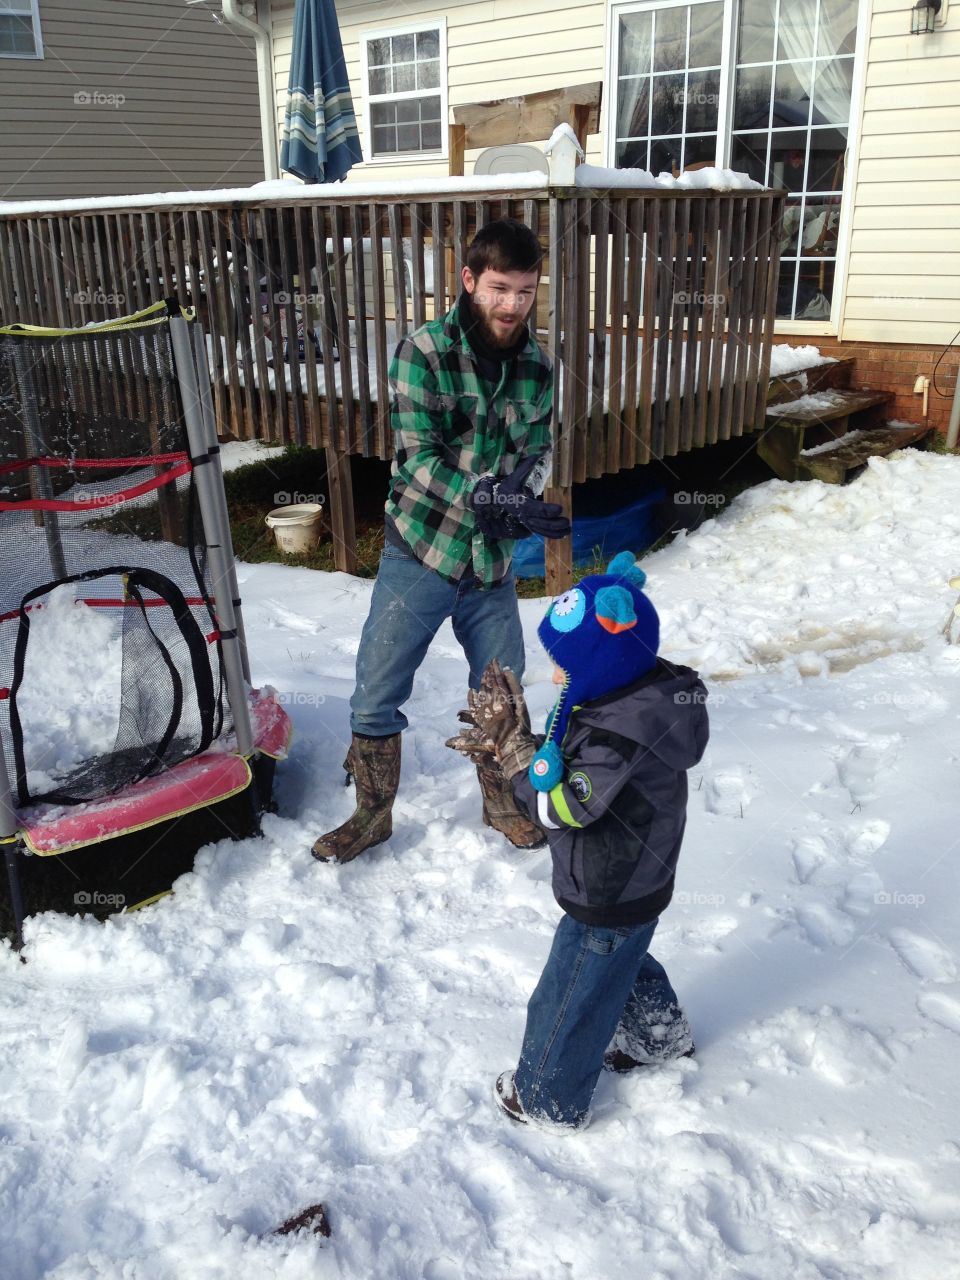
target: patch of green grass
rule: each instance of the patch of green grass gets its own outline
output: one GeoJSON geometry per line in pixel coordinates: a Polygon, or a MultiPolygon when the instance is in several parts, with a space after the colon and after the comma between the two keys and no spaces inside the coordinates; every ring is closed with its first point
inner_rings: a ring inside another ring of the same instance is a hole
{"type": "Polygon", "coordinates": [[[960,447],[948,448],[946,442],[946,436],[938,431],[933,434],[929,439],[928,450],[938,454],[956,456],[960,455],[960,447]]]}
{"type": "MultiPolygon", "coordinates": [[[[607,564],[612,557],[603,555],[601,547],[597,544],[592,551],[592,560],[583,565],[573,567],[573,585],[586,576],[604,573],[607,564]]],[[[516,579],[518,598],[542,598],[547,596],[546,581],[544,576],[529,578],[516,579]]]]}

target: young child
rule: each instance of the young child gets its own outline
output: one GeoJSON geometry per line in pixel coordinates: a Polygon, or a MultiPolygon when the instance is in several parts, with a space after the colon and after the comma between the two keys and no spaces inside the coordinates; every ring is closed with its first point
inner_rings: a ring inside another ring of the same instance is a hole
{"type": "Polygon", "coordinates": [[[602,575],[589,576],[553,601],[537,633],[556,666],[554,681],[563,684],[541,745],[531,734],[519,681],[492,662],[463,719],[476,726],[448,744],[470,755],[493,751],[522,808],[547,830],[553,862],[553,892],[564,912],[545,968],[530,1001],[518,1068],[498,1078],[495,1099],[514,1121],[570,1130],[584,1127],[601,1069],[624,1071],[694,1053],[690,1029],[666,973],[648,951],[660,915],[670,901],[685,822],[687,771],[701,759],[708,737],[705,688],[694,670],[658,659],[659,618],[642,590],[646,576],[629,553],[620,553],[602,575]]]}

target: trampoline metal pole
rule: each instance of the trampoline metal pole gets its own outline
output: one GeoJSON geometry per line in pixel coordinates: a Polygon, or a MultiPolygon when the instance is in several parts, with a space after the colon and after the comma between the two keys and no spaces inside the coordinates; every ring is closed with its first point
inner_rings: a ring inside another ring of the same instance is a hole
{"type": "Polygon", "coordinates": [[[18,862],[20,855],[19,844],[9,839],[17,834],[18,823],[14,808],[4,753],[0,743],[0,838],[5,840],[3,847],[11,903],[15,924],[15,947],[18,951],[22,945],[24,913],[18,862]]]}
{"type": "Polygon", "coordinates": [[[18,823],[13,801],[6,761],[3,750],[0,743],[0,839],[8,838],[14,836],[18,828],[18,823]]]}
{"type": "MultiPolygon", "coordinates": [[[[27,458],[41,458],[46,456],[47,448],[37,404],[37,395],[32,363],[26,358],[24,346],[20,342],[14,347],[16,372],[20,390],[27,458]]],[[[58,515],[52,511],[43,511],[42,515],[44,530],[53,574],[56,580],[67,576],[58,515]]],[[[49,471],[42,466],[31,467],[37,494],[44,500],[51,500],[54,495],[49,471]]]]}
{"type": "Polygon", "coordinates": [[[227,562],[244,676],[247,682],[251,682],[248,654],[228,511],[226,505],[214,409],[203,334],[198,323],[193,329],[195,359],[202,412],[209,448],[215,451],[211,453],[211,467],[215,476],[214,495],[216,499],[215,514],[220,532],[219,542],[223,546],[227,562]]]}
{"type": "Polygon", "coordinates": [[[227,696],[232,713],[239,755],[249,756],[254,748],[253,735],[236,618],[233,602],[234,597],[228,560],[216,514],[218,498],[216,488],[220,471],[207,462],[218,454],[211,454],[200,401],[197,370],[187,321],[180,315],[170,315],[169,322],[172,346],[191,458],[195,460],[194,475],[211,572],[217,620],[222,636],[221,640],[227,696]]]}

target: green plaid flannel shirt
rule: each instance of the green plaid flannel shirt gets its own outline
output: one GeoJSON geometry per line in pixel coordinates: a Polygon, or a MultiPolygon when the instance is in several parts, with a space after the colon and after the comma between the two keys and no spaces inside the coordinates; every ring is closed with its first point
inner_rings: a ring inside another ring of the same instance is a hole
{"type": "MultiPolygon", "coordinates": [[[[481,376],[455,307],[443,318],[427,323],[401,340],[390,367],[391,413],[395,452],[386,511],[419,561],[454,584],[471,569],[484,588],[495,585],[509,572],[514,540],[489,540],[480,535],[467,499],[482,475],[508,476],[525,456],[551,447],[550,423],[553,399],[553,374],[550,359],[531,336],[515,359],[505,362],[496,388],[481,376]]],[[[549,472],[549,452],[544,464],[535,469],[534,487],[539,493],[549,472]]]]}

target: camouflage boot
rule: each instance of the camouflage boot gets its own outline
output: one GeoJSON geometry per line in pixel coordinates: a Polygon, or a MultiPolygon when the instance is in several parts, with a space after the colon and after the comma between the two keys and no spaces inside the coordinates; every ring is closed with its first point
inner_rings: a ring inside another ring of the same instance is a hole
{"type": "Polygon", "coordinates": [[[516,847],[522,849],[536,849],[546,844],[547,838],[542,828],[523,814],[517,805],[509,778],[505,778],[497,763],[490,757],[489,763],[485,760],[477,760],[477,773],[483,800],[483,823],[500,832],[516,847]]]}
{"type": "Polygon", "coordinates": [[[363,851],[388,839],[392,833],[392,808],[399,784],[401,753],[401,737],[399,733],[385,737],[372,738],[354,734],[343,767],[354,778],[356,787],[356,808],[352,816],[342,826],[318,838],[312,849],[313,856],[322,861],[349,862],[363,851]]]}

